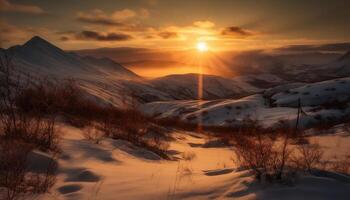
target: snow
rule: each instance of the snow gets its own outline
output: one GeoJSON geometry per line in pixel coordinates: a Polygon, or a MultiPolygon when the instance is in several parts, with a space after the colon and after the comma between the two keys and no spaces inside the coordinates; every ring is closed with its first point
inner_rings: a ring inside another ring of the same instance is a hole
{"type": "Polygon", "coordinates": [[[303,106],[313,106],[322,104],[333,101],[346,102],[350,100],[350,78],[349,77],[343,78],[307,84],[303,86],[291,89],[286,92],[280,92],[272,96],[272,99],[275,100],[275,104],[281,106],[289,106],[296,107],[298,104],[298,99],[300,99],[303,106]]]}
{"type": "MultiPolygon", "coordinates": [[[[233,97],[237,96],[241,96],[244,94],[250,94],[262,90],[258,88],[253,86],[241,78],[224,78],[219,76],[209,75],[202,75],[203,81],[203,99],[212,99],[233,97]]],[[[174,97],[174,99],[198,99],[198,94],[199,74],[177,74],[153,79],[148,82],[153,85],[160,91],[166,92],[174,97]]]]}
{"type": "MultiPolygon", "coordinates": [[[[61,131],[65,133],[62,143],[62,155],[58,162],[59,170],[56,183],[49,194],[42,196],[40,200],[57,199],[61,200],[72,199],[76,200],[85,199],[101,199],[105,200],[124,199],[223,199],[267,199],[308,199],[312,200],[327,199],[347,199],[350,193],[350,185],[344,181],[350,181],[349,177],[343,176],[343,181],[339,181],[336,175],[323,176],[301,175],[291,185],[260,183],[256,182],[251,172],[237,169],[232,160],[234,155],[230,147],[220,147],[204,148],[203,146],[209,139],[203,135],[187,132],[176,132],[172,133],[175,140],[171,142],[170,149],[179,160],[175,161],[170,161],[154,159],[149,159],[147,155],[153,154],[144,150],[144,154],[135,154],[125,150],[125,146],[131,146],[124,141],[118,140],[104,139],[100,145],[93,144],[82,137],[82,130],[64,125],[61,131]],[[195,155],[189,159],[185,159],[184,153],[195,155]]],[[[344,145],[329,145],[323,147],[328,151],[347,150],[350,140],[347,136],[344,145]]],[[[311,136],[320,141],[321,145],[328,144],[322,138],[311,136]]],[[[331,134],[327,139],[336,140],[331,134]]]]}
{"type": "Polygon", "coordinates": [[[292,83],[280,85],[272,88],[267,89],[264,91],[264,95],[269,97],[272,96],[277,93],[285,92],[291,89],[297,88],[302,86],[306,84],[304,83],[294,82],[296,83],[292,83]]]}
{"type": "MultiPolygon", "coordinates": [[[[192,100],[198,97],[198,75],[194,74],[173,75],[150,80],[143,79],[116,62],[103,58],[82,57],[62,50],[38,37],[33,38],[25,44],[5,50],[16,53],[15,63],[23,73],[29,73],[42,77],[48,76],[60,79],[73,78],[77,80],[79,85],[89,96],[97,101],[123,107],[134,96],[140,104],[139,109],[145,114],[161,118],[170,117],[178,117],[183,120],[194,123],[200,121],[205,125],[233,125],[249,118],[258,120],[266,127],[275,126],[282,119],[294,124],[297,116],[297,105],[300,98],[305,113],[301,117],[300,125],[306,127],[310,124],[319,122],[319,115],[323,119],[343,117],[350,113],[348,103],[350,99],[350,77],[312,83],[289,83],[275,75],[269,74],[250,75],[228,78],[208,75],[204,75],[204,96],[207,100],[192,100]],[[333,107],[326,108],[321,105],[334,103],[333,107]],[[339,104],[345,104],[345,108],[338,109],[339,104]],[[243,94],[248,96],[240,98],[243,94]]],[[[259,183],[255,181],[251,171],[237,169],[233,161],[235,157],[232,149],[214,138],[192,132],[174,131],[171,135],[175,138],[170,143],[169,153],[174,160],[164,160],[157,155],[123,140],[103,139],[100,144],[93,144],[83,137],[83,130],[62,124],[61,130],[63,134],[61,145],[62,151],[58,160],[57,182],[49,193],[41,196],[41,200],[57,199],[62,200],[70,200],[101,199],[105,200],[124,199],[246,199],[308,199],[312,200],[327,199],[348,199],[350,192],[350,180],[348,176],[329,172],[322,176],[300,174],[293,185],[259,183]]],[[[325,132],[315,129],[307,130],[308,136],[313,143],[317,142],[325,151],[325,157],[330,160],[336,158],[348,158],[349,154],[350,137],[340,125],[325,132]]],[[[52,161],[50,155],[34,150],[29,157],[29,171],[42,172],[46,165],[52,161]]],[[[341,74],[347,74],[348,58],[316,68],[326,70],[328,65],[335,69],[342,69],[341,74]]],[[[311,75],[317,77],[318,73],[311,75]]]]}
{"type": "Polygon", "coordinates": [[[259,121],[263,126],[268,127],[275,126],[282,120],[294,124],[296,123],[298,102],[300,98],[302,108],[304,112],[300,118],[300,125],[304,127],[308,127],[314,124],[319,123],[323,120],[331,120],[340,119],[349,115],[350,111],[348,104],[350,100],[350,78],[348,77],[313,83],[291,83],[267,89],[261,94],[254,94],[246,97],[235,99],[225,99],[201,101],[197,100],[179,101],[163,101],[147,103],[140,106],[140,110],[147,115],[154,116],[160,118],[178,118],[193,123],[200,121],[205,125],[228,126],[236,124],[248,118],[259,121]]]}
{"type": "MultiPolygon", "coordinates": [[[[140,77],[121,65],[107,58],[84,57],[73,53],[66,52],[50,43],[39,37],[34,37],[23,45],[15,46],[5,50],[2,50],[0,55],[5,52],[14,56],[13,63],[16,68],[21,72],[25,74],[29,74],[33,77],[55,79],[74,79],[84,90],[87,94],[97,101],[101,101],[104,104],[111,104],[118,107],[125,106],[125,100],[132,98],[138,103],[179,99],[194,99],[198,98],[198,74],[187,74],[175,75],[149,80],[140,77]]],[[[257,92],[262,90],[247,82],[253,78],[246,77],[244,81],[237,78],[232,79],[209,75],[204,75],[204,83],[205,85],[204,98],[210,99],[240,96],[257,92]]],[[[274,77],[272,81],[276,81],[274,77]]]]}
{"type": "Polygon", "coordinates": [[[226,100],[203,101],[181,101],[159,102],[154,102],[141,105],[139,109],[146,114],[156,116],[160,118],[173,117],[179,117],[184,120],[195,123],[201,120],[204,125],[233,125],[249,118],[260,121],[264,126],[271,126],[278,123],[281,120],[291,120],[296,119],[297,109],[293,108],[273,107],[269,107],[266,101],[261,94],[257,94],[235,100],[225,99],[226,100]]]}

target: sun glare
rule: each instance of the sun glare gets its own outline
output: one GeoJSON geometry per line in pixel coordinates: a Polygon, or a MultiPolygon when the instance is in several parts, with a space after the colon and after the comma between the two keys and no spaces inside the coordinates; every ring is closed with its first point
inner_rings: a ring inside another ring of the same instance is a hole
{"type": "Polygon", "coordinates": [[[208,47],[206,42],[202,41],[200,42],[198,42],[197,45],[197,50],[200,52],[204,52],[208,51],[208,47]]]}

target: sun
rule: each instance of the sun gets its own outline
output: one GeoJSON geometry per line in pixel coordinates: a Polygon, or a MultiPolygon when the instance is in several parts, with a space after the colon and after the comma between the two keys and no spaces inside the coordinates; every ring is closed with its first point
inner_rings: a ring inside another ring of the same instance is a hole
{"type": "Polygon", "coordinates": [[[196,45],[198,51],[200,52],[204,52],[208,51],[208,46],[206,42],[202,41],[201,41],[197,43],[197,47],[196,45]]]}

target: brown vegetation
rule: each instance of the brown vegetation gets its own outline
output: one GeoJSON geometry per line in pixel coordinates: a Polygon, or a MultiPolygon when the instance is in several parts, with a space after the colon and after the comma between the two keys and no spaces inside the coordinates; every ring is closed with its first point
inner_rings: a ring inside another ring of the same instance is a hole
{"type": "Polygon", "coordinates": [[[46,87],[43,82],[34,83],[27,80],[22,76],[17,75],[13,67],[10,59],[7,55],[3,55],[0,60],[0,135],[0,188],[5,189],[1,194],[1,198],[10,200],[17,199],[26,196],[33,196],[48,191],[55,181],[55,177],[56,163],[54,158],[59,150],[58,145],[58,138],[56,122],[56,116],[53,111],[54,106],[51,106],[55,99],[48,99],[40,93],[41,89],[46,87]],[[42,172],[33,172],[29,170],[30,165],[29,156],[35,150],[45,151],[51,153],[52,160],[42,172]],[[40,106],[35,106],[33,102],[41,102],[40,106]]]}

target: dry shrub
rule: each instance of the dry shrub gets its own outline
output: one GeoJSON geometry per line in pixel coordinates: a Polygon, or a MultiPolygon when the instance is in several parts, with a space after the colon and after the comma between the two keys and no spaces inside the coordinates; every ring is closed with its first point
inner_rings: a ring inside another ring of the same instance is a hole
{"type": "MultiPolygon", "coordinates": [[[[56,116],[52,113],[43,113],[39,111],[40,107],[32,107],[32,109],[28,109],[23,107],[17,101],[16,107],[10,108],[11,107],[6,108],[6,103],[2,102],[2,106],[6,110],[2,110],[0,124],[2,134],[0,136],[5,139],[21,140],[25,142],[35,146],[35,148],[39,149],[43,151],[58,151],[58,143],[59,137],[57,129],[56,121],[56,116]]],[[[18,97],[22,98],[19,93],[18,97]]],[[[47,105],[46,109],[50,109],[47,105]]]]}
{"type": "Polygon", "coordinates": [[[168,150],[170,145],[168,141],[153,137],[154,138],[150,139],[145,138],[141,139],[137,145],[151,151],[155,153],[161,157],[165,159],[170,159],[170,158],[167,153],[168,150]]]}
{"type": "Polygon", "coordinates": [[[144,137],[146,138],[144,139],[148,141],[148,146],[150,146],[154,148],[154,149],[158,149],[157,151],[161,152],[162,154],[166,154],[166,153],[170,146],[169,139],[167,136],[165,131],[164,130],[164,129],[159,128],[154,125],[148,129],[148,136],[144,137]]]}
{"type": "Polygon", "coordinates": [[[290,128],[286,126],[282,126],[274,130],[261,128],[257,121],[249,121],[250,126],[244,126],[240,132],[233,134],[232,141],[231,143],[234,145],[234,151],[237,158],[236,162],[240,168],[247,168],[253,170],[257,179],[260,180],[265,179],[270,182],[291,179],[290,174],[294,174],[294,170],[290,167],[290,163],[292,152],[293,152],[292,143],[295,138],[296,133],[290,128]]]}
{"type": "Polygon", "coordinates": [[[197,131],[198,129],[198,125],[196,124],[183,121],[178,118],[162,118],[160,119],[154,118],[149,119],[156,124],[158,124],[165,127],[171,127],[177,129],[189,131],[197,131]]]}
{"type": "Polygon", "coordinates": [[[6,188],[2,198],[10,200],[15,199],[27,188],[23,188],[23,183],[25,178],[27,157],[32,148],[30,145],[14,141],[10,142],[6,141],[2,141],[0,147],[0,156],[1,160],[0,167],[0,186],[6,188]],[[15,144],[16,148],[13,148],[15,144]],[[20,148],[16,147],[19,146],[20,148]]]}
{"type": "Polygon", "coordinates": [[[126,140],[132,143],[137,146],[145,148],[153,152],[166,159],[169,159],[167,152],[169,145],[167,141],[166,130],[158,126],[153,123],[146,117],[137,111],[133,109],[121,110],[109,109],[105,117],[99,120],[99,124],[100,130],[104,132],[105,135],[114,139],[121,139],[126,140]]]}
{"type": "Polygon", "coordinates": [[[43,79],[29,85],[31,86],[24,89],[17,95],[16,102],[17,107],[23,111],[45,115],[51,115],[62,116],[71,124],[78,127],[82,127],[89,125],[90,121],[97,117],[99,115],[100,107],[96,103],[89,100],[84,96],[84,94],[74,80],[63,80],[59,81],[43,79]]]}
{"type": "Polygon", "coordinates": [[[148,122],[145,117],[142,116],[139,112],[132,110],[121,111],[115,112],[111,111],[108,116],[101,121],[101,128],[106,134],[106,135],[111,137],[115,139],[124,139],[130,141],[136,141],[140,138],[144,136],[148,127],[148,122]]]}
{"type": "Polygon", "coordinates": [[[41,91],[45,90],[49,91],[51,87],[49,87],[44,81],[37,84],[29,82],[24,86],[18,83],[22,82],[20,80],[16,82],[9,81],[2,82],[0,89],[0,129],[1,127],[0,137],[5,139],[20,140],[35,146],[35,148],[45,151],[51,150],[55,152],[58,148],[58,138],[56,122],[55,99],[49,95],[41,94],[41,91]]]}
{"type": "Polygon", "coordinates": [[[44,151],[58,152],[58,136],[56,128],[56,118],[54,108],[55,99],[40,93],[47,87],[43,82],[36,84],[30,81],[26,80],[15,71],[10,59],[6,54],[2,54],[0,58],[0,162],[0,186],[3,190],[0,194],[2,199],[13,200],[45,192],[52,186],[55,181],[54,171],[56,170],[56,162],[50,163],[45,173],[37,173],[28,171],[28,156],[35,148],[44,151]]]}
{"type": "Polygon", "coordinates": [[[5,188],[0,194],[1,198],[7,200],[12,200],[19,199],[30,196],[34,196],[48,191],[52,187],[56,180],[54,172],[55,173],[57,166],[54,160],[48,164],[46,171],[43,173],[30,172],[28,169],[28,154],[32,151],[33,147],[32,145],[21,142],[23,141],[9,140],[3,140],[0,144],[0,187],[5,188]]]}
{"type": "Polygon", "coordinates": [[[101,131],[96,125],[94,126],[88,126],[83,129],[83,134],[86,139],[93,142],[93,143],[98,144],[99,144],[104,137],[105,135],[103,131],[101,131]]]}
{"type": "Polygon", "coordinates": [[[238,164],[242,167],[246,167],[253,170],[258,180],[265,178],[271,181],[276,180],[281,180],[286,173],[286,167],[288,163],[290,156],[291,150],[289,147],[289,140],[288,136],[274,138],[266,134],[262,134],[257,131],[254,135],[246,136],[240,134],[240,137],[235,139],[233,143],[235,147],[234,150],[237,157],[238,164]]]}
{"type": "Polygon", "coordinates": [[[330,162],[330,166],[328,166],[328,170],[345,174],[350,174],[350,155],[349,155],[347,156],[346,156],[342,159],[338,159],[330,162]]]}
{"type": "Polygon", "coordinates": [[[6,139],[21,140],[25,142],[35,146],[35,148],[44,151],[58,151],[58,146],[59,136],[57,130],[55,119],[51,119],[43,118],[36,116],[29,116],[25,114],[15,115],[18,117],[14,123],[3,123],[3,134],[0,138],[6,139]]]}
{"type": "Polygon", "coordinates": [[[320,165],[322,161],[322,157],[324,153],[320,146],[318,144],[314,143],[315,144],[301,144],[296,147],[297,151],[297,153],[292,159],[295,164],[295,167],[305,171],[311,172],[312,169],[315,169],[320,166],[320,165]]]}

